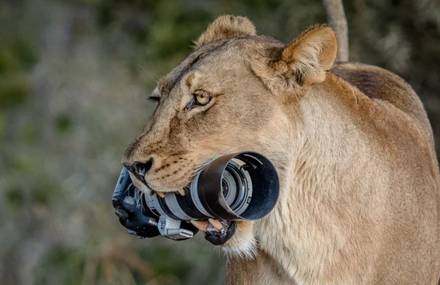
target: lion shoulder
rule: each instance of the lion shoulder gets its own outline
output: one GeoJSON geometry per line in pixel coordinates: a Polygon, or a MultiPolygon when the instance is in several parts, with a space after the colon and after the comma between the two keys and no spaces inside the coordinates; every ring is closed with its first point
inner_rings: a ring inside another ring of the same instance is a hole
{"type": "Polygon", "coordinates": [[[357,88],[364,94],[373,100],[378,101],[384,101],[389,103],[415,119],[424,127],[430,130],[430,125],[425,111],[419,97],[408,83],[396,74],[382,68],[370,65],[357,63],[342,63],[336,65],[331,69],[331,73],[346,81],[357,88]]]}

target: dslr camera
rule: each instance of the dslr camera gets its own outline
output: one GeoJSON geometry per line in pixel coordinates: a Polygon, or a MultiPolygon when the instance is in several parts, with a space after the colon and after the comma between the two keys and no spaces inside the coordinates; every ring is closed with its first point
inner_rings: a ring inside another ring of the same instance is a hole
{"type": "Polygon", "coordinates": [[[193,237],[198,231],[189,221],[194,220],[206,220],[210,218],[219,219],[223,226],[222,230],[208,229],[204,238],[215,244],[224,243],[234,233],[236,220],[255,220],[260,219],[266,215],[274,208],[279,196],[279,182],[277,173],[271,162],[260,154],[253,152],[242,152],[219,157],[210,163],[195,176],[190,184],[186,187],[184,196],[173,193],[166,193],[163,199],[153,192],[145,193],[135,187],[126,168],[122,168],[112,197],[112,203],[121,224],[128,229],[128,233],[144,238],[163,236],[175,240],[185,240],[193,237]]]}

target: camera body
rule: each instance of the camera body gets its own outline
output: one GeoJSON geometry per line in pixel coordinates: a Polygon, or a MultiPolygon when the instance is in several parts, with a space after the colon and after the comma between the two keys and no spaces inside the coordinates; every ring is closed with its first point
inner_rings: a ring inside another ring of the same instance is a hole
{"type": "Polygon", "coordinates": [[[197,233],[197,229],[189,222],[193,220],[205,220],[209,218],[215,218],[223,221],[229,226],[218,232],[206,232],[207,235],[220,235],[222,240],[232,235],[235,228],[233,221],[242,220],[254,220],[262,218],[270,212],[276,204],[279,194],[279,185],[278,176],[274,167],[268,159],[256,152],[245,152],[219,157],[210,163],[194,177],[191,183],[186,188],[186,192],[184,196],[173,193],[166,193],[164,199],[153,193],[149,194],[142,192],[133,185],[128,170],[123,168],[118,179],[112,199],[113,206],[121,224],[127,228],[130,233],[140,237],[152,237],[160,235],[175,240],[182,240],[191,238],[197,233]]]}

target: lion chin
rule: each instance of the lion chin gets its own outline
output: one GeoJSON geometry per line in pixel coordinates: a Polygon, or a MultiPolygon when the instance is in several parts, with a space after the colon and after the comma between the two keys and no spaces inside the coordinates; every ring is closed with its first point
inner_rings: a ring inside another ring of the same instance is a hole
{"type": "Polygon", "coordinates": [[[257,246],[257,242],[254,235],[253,230],[253,222],[245,221],[238,221],[235,233],[226,243],[222,245],[222,249],[226,256],[235,257],[239,257],[249,259],[254,259],[256,256],[257,246]]]}

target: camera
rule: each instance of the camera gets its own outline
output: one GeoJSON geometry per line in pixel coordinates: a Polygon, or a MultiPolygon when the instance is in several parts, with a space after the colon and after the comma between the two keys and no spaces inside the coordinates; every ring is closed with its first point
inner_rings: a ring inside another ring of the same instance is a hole
{"type": "Polygon", "coordinates": [[[208,232],[207,235],[211,235],[211,242],[223,241],[232,234],[235,227],[234,221],[241,220],[256,220],[266,216],[274,207],[279,197],[279,182],[277,173],[271,162],[260,154],[253,152],[242,152],[219,157],[211,162],[196,175],[187,187],[183,196],[175,193],[166,193],[164,199],[153,193],[149,194],[142,192],[133,185],[128,171],[124,166],[119,176],[112,199],[113,206],[121,224],[127,228],[130,233],[140,237],[152,237],[160,235],[175,240],[182,240],[191,238],[197,233],[197,229],[189,222],[193,220],[205,220],[209,218],[219,219],[224,222],[225,228],[222,232],[208,232]]]}

